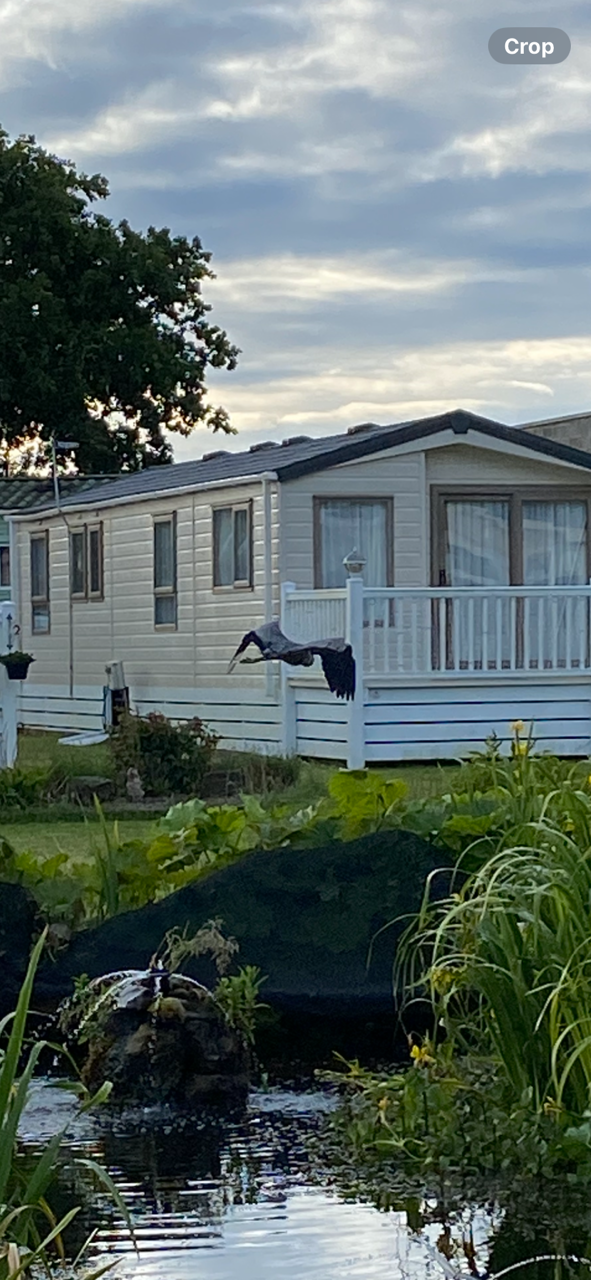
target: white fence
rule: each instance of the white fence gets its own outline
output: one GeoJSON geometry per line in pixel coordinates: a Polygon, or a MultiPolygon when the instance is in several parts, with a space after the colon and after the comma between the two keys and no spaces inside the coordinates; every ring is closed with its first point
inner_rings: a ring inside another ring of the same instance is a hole
{"type": "Polygon", "coordinates": [[[286,635],[301,642],[344,635],[352,645],[356,663],[357,691],[353,704],[339,705],[310,670],[305,675],[284,670],[284,749],[331,758],[345,758],[352,769],[372,759],[434,758],[458,755],[463,748],[472,749],[491,732],[500,733],[505,718],[535,719],[546,748],[566,754],[588,754],[591,750],[591,586],[474,588],[369,588],[356,576],[341,590],[300,591],[288,582],[282,590],[282,629],[286,635]]]}

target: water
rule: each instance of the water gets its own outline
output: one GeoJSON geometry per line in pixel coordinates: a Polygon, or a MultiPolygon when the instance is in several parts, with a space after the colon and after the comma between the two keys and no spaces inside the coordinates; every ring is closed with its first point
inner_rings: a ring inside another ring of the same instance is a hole
{"type": "MultiPolygon", "coordinates": [[[[75,1117],[74,1098],[41,1081],[34,1085],[21,1130],[25,1151],[36,1153],[56,1130],[66,1127],[66,1159],[52,1205],[60,1215],[76,1203],[83,1208],[67,1243],[74,1254],[92,1230],[97,1230],[87,1261],[115,1259],[114,1280],[459,1280],[459,1276],[488,1276],[491,1244],[502,1220],[498,1210],[469,1210],[456,1216],[449,1229],[437,1223],[412,1231],[405,1213],[380,1213],[370,1205],[346,1201],[335,1189],[312,1178],[306,1146],[334,1102],[326,1093],[253,1092],[247,1113],[179,1125],[166,1110],[137,1112],[122,1125],[108,1121],[105,1109],[94,1116],[75,1117]],[[77,1161],[95,1159],[108,1169],[132,1218],[138,1250],[136,1255],[125,1221],[91,1169],[77,1161]]],[[[521,1270],[512,1274],[529,1278],[555,1275],[554,1270],[521,1270]]]]}

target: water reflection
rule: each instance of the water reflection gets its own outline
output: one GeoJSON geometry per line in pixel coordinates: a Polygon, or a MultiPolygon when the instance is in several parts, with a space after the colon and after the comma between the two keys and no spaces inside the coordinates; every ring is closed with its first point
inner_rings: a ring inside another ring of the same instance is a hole
{"type": "MultiPolygon", "coordinates": [[[[459,1280],[463,1276],[491,1277],[535,1254],[566,1252],[589,1256],[591,1212],[579,1214],[580,1231],[552,1230],[542,1223],[538,1207],[512,1204],[502,1213],[496,1205],[464,1208],[445,1214],[438,1205],[410,1205],[382,1214],[370,1205],[347,1200],[330,1184],[316,1185],[310,1171],[308,1144],[332,1102],[323,1094],[270,1093],[254,1095],[247,1113],[206,1118],[180,1126],[165,1112],[136,1113],[128,1126],[105,1124],[106,1114],[69,1125],[67,1159],[54,1205],[59,1214],[79,1203],[83,1211],[71,1230],[68,1245],[73,1254],[92,1229],[97,1230],[91,1259],[117,1258],[115,1280],[395,1280],[459,1280]],[[107,1167],[132,1218],[139,1254],[135,1252],[125,1221],[89,1167],[75,1162],[90,1155],[107,1167]]],[[[46,1085],[37,1085],[25,1118],[24,1133],[31,1149],[37,1148],[72,1116],[72,1102],[46,1085]]],[[[541,1261],[510,1272],[518,1280],[557,1280],[591,1275],[591,1269],[541,1261]]]]}

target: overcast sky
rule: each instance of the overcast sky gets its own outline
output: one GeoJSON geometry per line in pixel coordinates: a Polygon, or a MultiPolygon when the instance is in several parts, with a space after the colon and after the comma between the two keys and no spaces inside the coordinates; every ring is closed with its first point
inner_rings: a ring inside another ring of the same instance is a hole
{"type": "MultiPolygon", "coordinates": [[[[225,405],[241,435],[229,447],[244,447],[259,439],[342,430],[358,421],[397,422],[460,406],[512,424],[591,409],[591,7],[586,3],[493,4],[486,0],[398,4],[393,0],[294,0],[249,4],[224,0],[0,0],[0,121],[12,136],[25,132],[89,172],[105,172],[112,192],[107,213],[144,230],[150,223],[203,239],[218,277],[205,291],[216,321],[243,350],[238,370],[211,378],[211,401],[225,405]],[[486,46],[495,28],[514,24],[560,26],[570,35],[573,50],[564,64],[527,67],[494,63],[486,46]]],[[[174,448],[178,459],[195,456],[213,444],[201,431],[174,448]]]]}

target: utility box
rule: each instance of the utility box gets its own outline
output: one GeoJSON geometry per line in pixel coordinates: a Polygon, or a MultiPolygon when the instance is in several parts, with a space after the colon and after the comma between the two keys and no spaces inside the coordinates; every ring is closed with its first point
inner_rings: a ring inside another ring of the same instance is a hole
{"type": "Polygon", "coordinates": [[[124,712],[129,711],[129,690],[125,682],[123,663],[113,659],[105,668],[108,682],[104,692],[104,715],[105,727],[116,727],[119,723],[124,712]]]}

